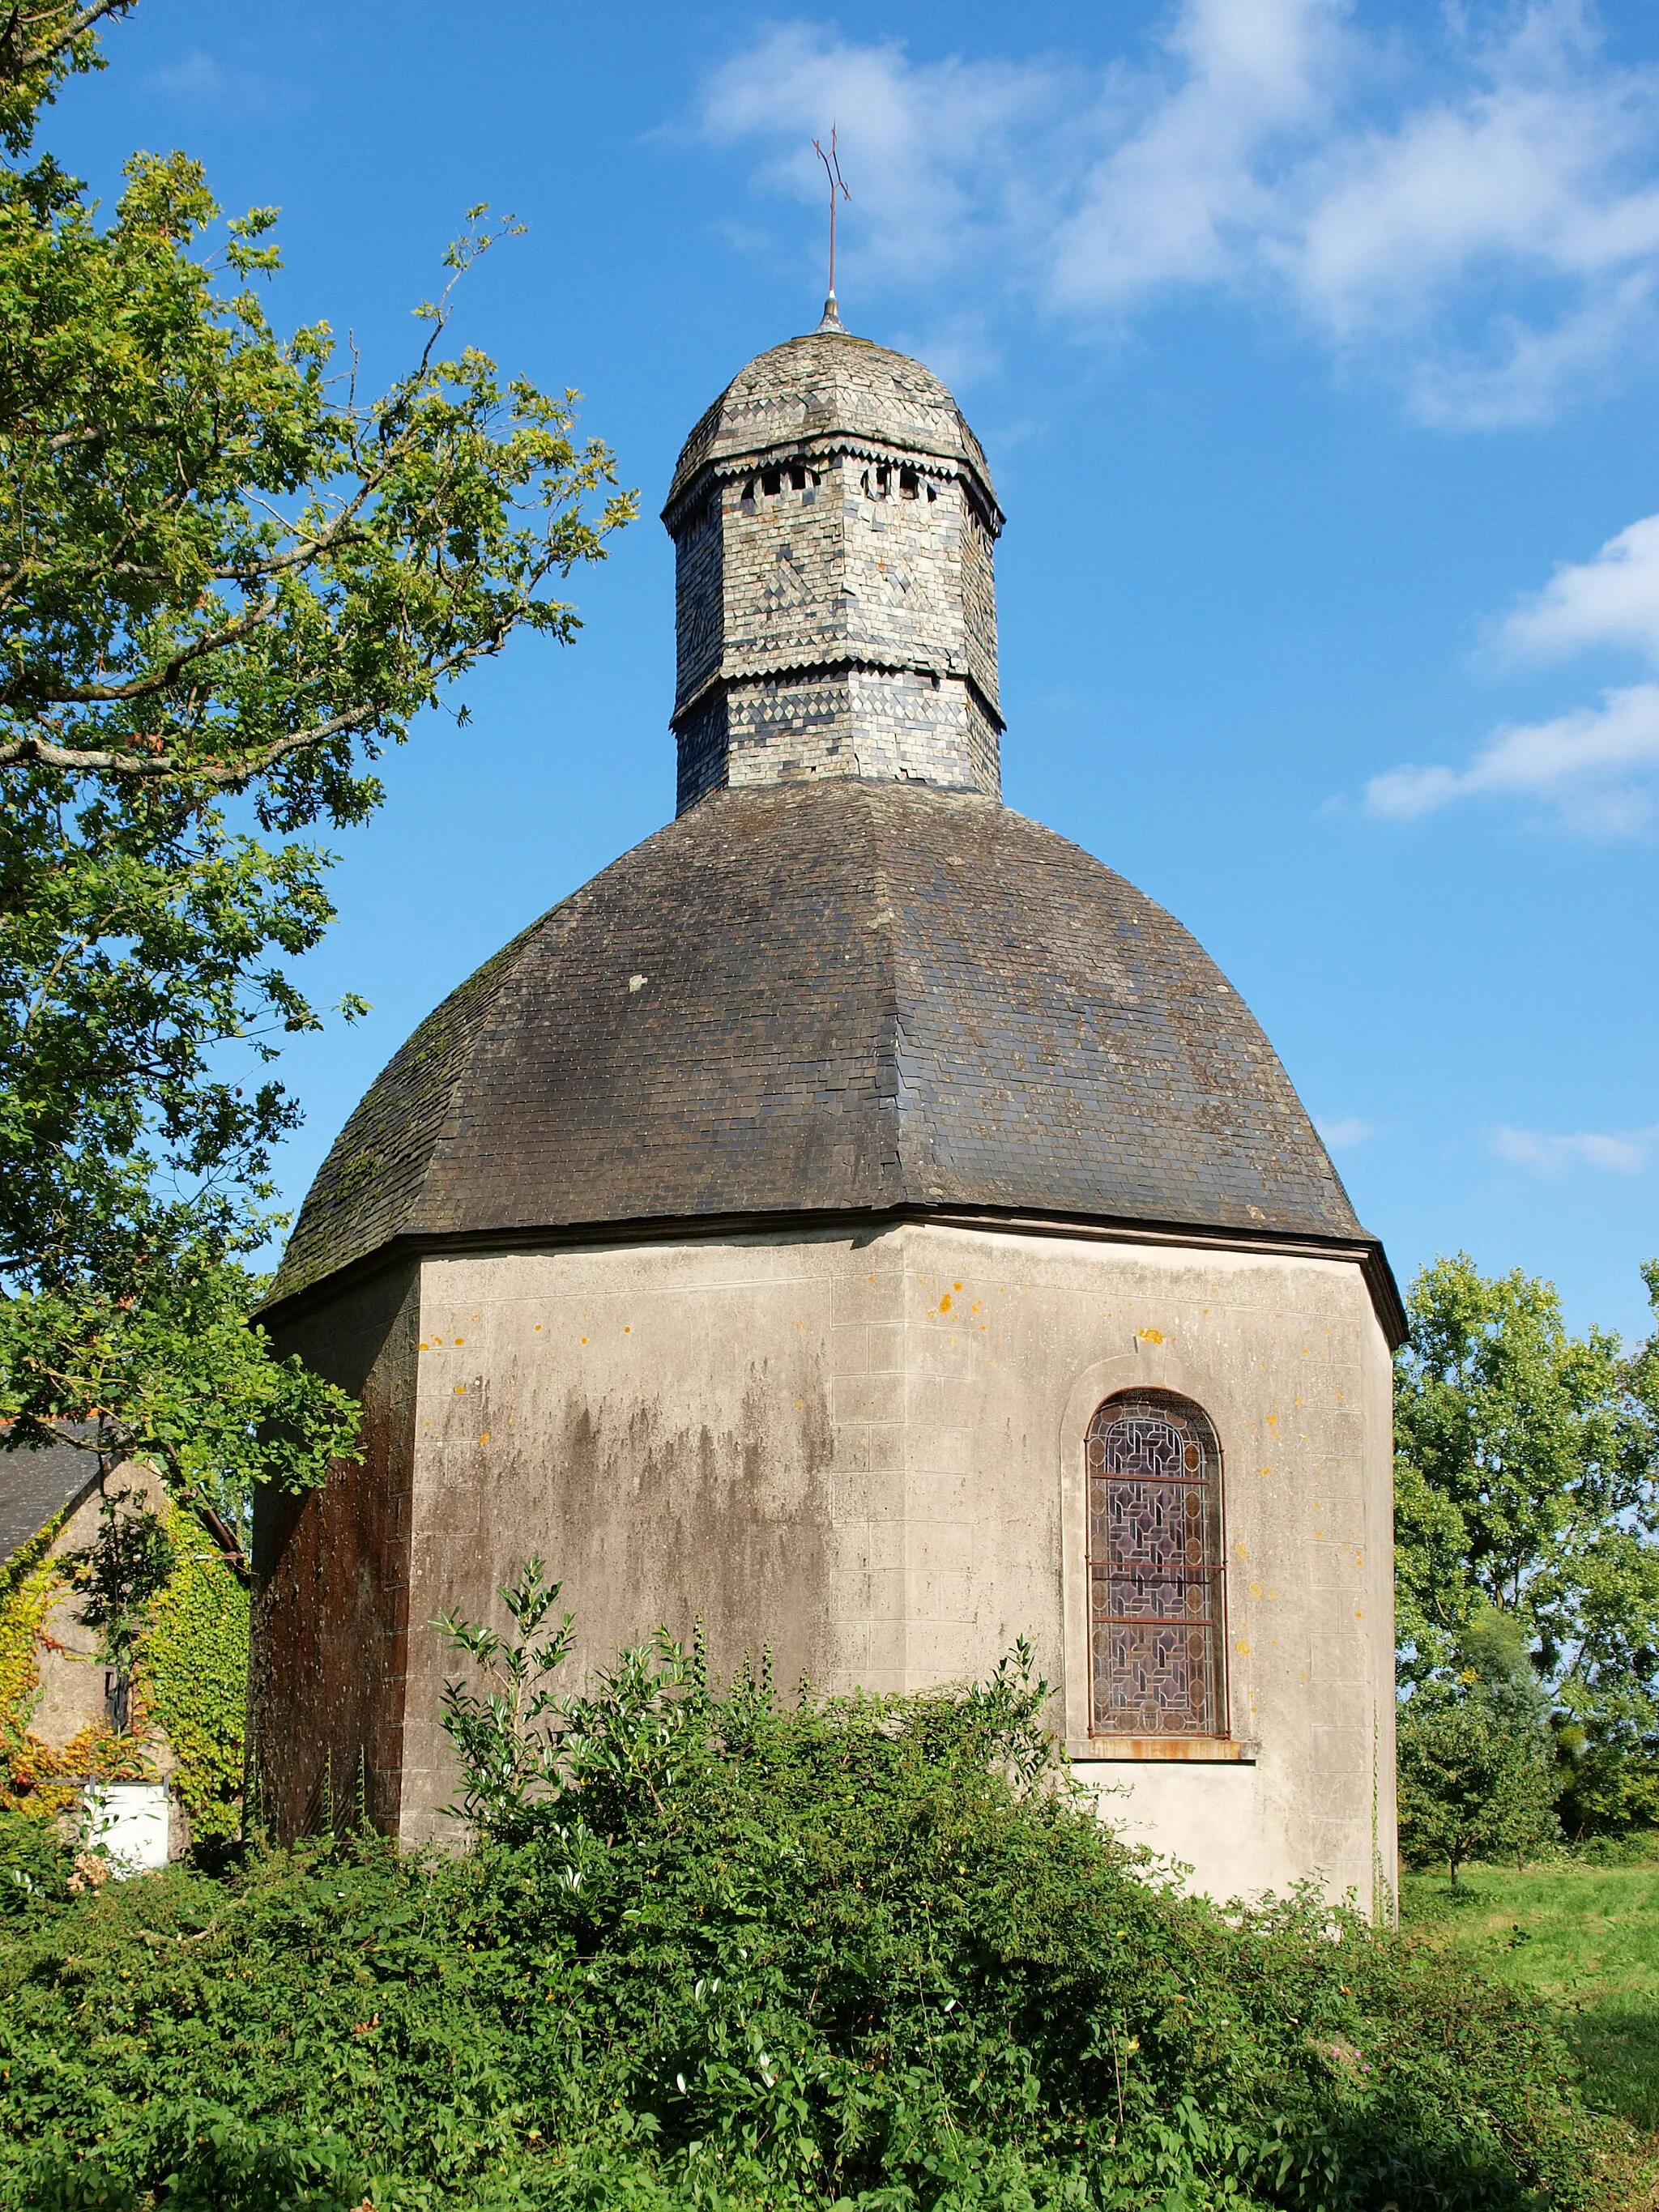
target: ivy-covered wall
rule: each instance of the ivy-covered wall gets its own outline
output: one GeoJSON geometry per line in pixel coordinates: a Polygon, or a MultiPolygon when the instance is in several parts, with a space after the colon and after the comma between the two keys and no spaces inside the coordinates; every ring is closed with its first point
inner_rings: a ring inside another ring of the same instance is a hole
{"type": "Polygon", "coordinates": [[[60,1514],[0,1568],[0,1757],[5,1767],[0,1777],[0,1802],[13,1808],[52,1814],[61,1808],[64,1794],[29,1791],[15,1795],[13,1783],[29,1762],[32,1741],[27,1731],[40,1688],[40,1641],[46,1613],[60,1583],[56,1566],[48,1553],[68,1515],[60,1514]],[[54,1802],[35,1804],[33,1800],[49,1796],[54,1802]]]}
{"type": "Polygon", "coordinates": [[[177,1762],[171,1780],[188,1814],[193,1842],[223,1842],[240,1832],[249,1639],[249,1595],[246,1589],[187,1515],[174,1513],[168,1520],[179,1565],[155,1605],[141,1651],[139,1684],[145,1703],[168,1742],[177,1762]]]}
{"type": "Polygon", "coordinates": [[[61,1747],[47,1742],[32,1730],[41,1686],[41,1655],[49,1615],[67,1589],[56,1554],[68,1540],[67,1514],[60,1515],[0,1569],[0,1805],[47,1820],[72,1806],[76,1790],[55,1777],[149,1779],[161,1768],[186,1814],[192,1843],[219,1843],[234,1838],[240,1828],[248,1638],[249,1594],[191,1515],[171,1508],[164,1516],[176,1563],[167,1583],[153,1602],[137,1656],[132,1731],[119,1735],[104,1722],[83,1728],[61,1747]]]}

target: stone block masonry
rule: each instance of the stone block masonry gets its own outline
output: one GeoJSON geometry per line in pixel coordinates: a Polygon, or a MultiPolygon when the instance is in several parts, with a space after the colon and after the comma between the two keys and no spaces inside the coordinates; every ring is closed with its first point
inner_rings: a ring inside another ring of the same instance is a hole
{"type": "Polygon", "coordinates": [[[993,547],[1001,520],[976,442],[940,386],[917,366],[837,331],[781,346],[751,366],[693,433],[665,518],[677,544],[678,811],[722,787],[836,776],[911,781],[1000,796],[1000,740],[993,547]]]}

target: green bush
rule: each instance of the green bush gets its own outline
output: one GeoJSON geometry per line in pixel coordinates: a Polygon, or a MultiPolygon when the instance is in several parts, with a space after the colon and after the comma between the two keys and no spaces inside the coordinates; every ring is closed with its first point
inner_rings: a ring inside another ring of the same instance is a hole
{"type": "Polygon", "coordinates": [[[711,1694],[695,1664],[669,1646],[628,1655],[597,1696],[564,1708],[533,1791],[507,1794],[505,1827],[465,1850],[407,1856],[368,1836],[259,1855],[222,1879],[186,1867],[33,1909],[0,1928],[0,2205],[231,2212],[616,2208],[1374,2208],[1372,2212],[1615,2204],[1619,2139],[1585,2116],[1562,2045],[1532,2003],[1309,1898],[1231,1916],[1182,1896],[1109,1836],[1053,1774],[1033,1773],[1038,1686],[1013,1668],[967,1694],[772,1707],[763,1683],[711,1694]]]}
{"type": "Polygon", "coordinates": [[[58,1900],[68,1896],[67,1883],[74,1870],[72,1851],[52,1824],[7,1806],[0,1806],[0,1914],[15,1917],[47,1900],[58,1900]]]}

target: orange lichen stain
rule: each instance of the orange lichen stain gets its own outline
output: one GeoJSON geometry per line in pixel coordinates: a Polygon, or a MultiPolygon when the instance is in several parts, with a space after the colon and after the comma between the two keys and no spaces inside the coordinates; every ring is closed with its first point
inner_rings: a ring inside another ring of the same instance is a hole
{"type": "Polygon", "coordinates": [[[1269,1413],[1264,1417],[1266,1425],[1276,1431],[1279,1417],[1275,1413],[1269,1413]]]}
{"type": "Polygon", "coordinates": [[[418,1343],[417,1349],[420,1352],[425,1352],[430,1348],[427,1341],[423,1340],[418,1343]]]}
{"type": "Polygon", "coordinates": [[[947,1293],[941,1297],[938,1310],[942,1314],[949,1312],[951,1307],[951,1294],[947,1293]]]}
{"type": "Polygon", "coordinates": [[[1355,1620],[1362,1620],[1364,1617],[1363,1611],[1359,1609],[1356,1609],[1354,1614],[1355,1620]]]}
{"type": "Polygon", "coordinates": [[[478,1443],[481,1448],[488,1445],[491,1439],[491,1432],[486,1431],[478,1437],[478,1443]]]}
{"type": "Polygon", "coordinates": [[[1264,1465],[1259,1470],[1259,1474],[1264,1477],[1271,1476],[1273,1471],[1271,1465],[1264,1465]]]}
{"type": "Polygon", "coordinates": [[[535,1332],[539,1333],[543,1328],[542,1324],[538,1323],[534,1325],[534,1328],[535,1332]]]}
{"type": "Polygon", "coordinates": [[[623,1334],[631,1334],[631,1325],[625,1325],[623,1330],[623,1334]]]}
{"type": "Polygon", "coordinates": [[[453,1341],[454,1346],[460,1346],[464,1345],[465,1340],[457,1337],[453,1341]]]}
{"type": "Polygon", "coordinates": [[[459,1384],[454,1387],[454,1395],[464,1395],[466,1388],[465,1384],[459,1384]]]}
{"type": "Polygon", "coordinates": [[[952,1289],[957,1292],[960,1292],[963,1287],[960,1281],[953,1282],[952,1289]]]}
{"type": "Polygon", "coordinates": [[[982,1310],[982,1302],[975,1300],[970,1308],[970,1313],[978,1315],[982,1310]]]}
{"type": "Polygon", "coordinates": [[[585,1336],[580,1339],[580,1343],[584,1346],[587,1344],[588,1340],[585,1336]]]}
{"type": "Polygon", "coordinates": [[[441,1336],[434,1336],[432,1341],[435,1346],[441,1346],[444,1341],[441,1336]]]}
{"type": "Polygon", "coordinates": [[[1236,1644],[1236,1651],[1242,1656],[1249,1656],[1250,1649],[1249,1642],[1241,1638],[1236,1644]]]}
{"type": "Polygon", "coordinates": [[[1163,1332],[1154,1328],[1148,1327],[1137,1333],[1138,1340],[1150,1344],[1163,1344],[1166,1340],[1163,1332]]]}
{"type": "Polygon", "coordinates": [[[1262,1595],[1261,1586],[1252,1583],[1249,1586],[1251,1596],[1260,1599],[1262,1595]]]}

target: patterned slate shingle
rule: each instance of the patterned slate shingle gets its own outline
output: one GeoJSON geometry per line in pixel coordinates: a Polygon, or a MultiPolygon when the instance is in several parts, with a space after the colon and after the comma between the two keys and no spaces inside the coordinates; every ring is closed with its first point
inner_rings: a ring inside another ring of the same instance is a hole
{"type": "Polygon", "coordinates": [[[1000,515],[984,453],[948,387],[919,362],[843,331],[821,329],[770,348],[749,362],[694,426],[682,449],[662,514],[668,523],[708,471],[766,454],[810,449],[814,441],[868,442],[872,453],[890,447],[958,459],[973,478],[978,495],[1000,523],[1000,515]]]}
{"type": "Polygon", "coordinates": [[[289,1297],[401,1236],[489,1234],[637,1221],[957,1204],[1172,1226],[1353,1240],[1364,1237],[1338,1176],[1265,1036],[1200,947],[1170,915],[1080,848],[988,798],[846,778],[718,792],[606,869],[495,957],[424,1023],[372,1087],[329,1154],[306,1201],[271,1295],[289,1297]]]}

